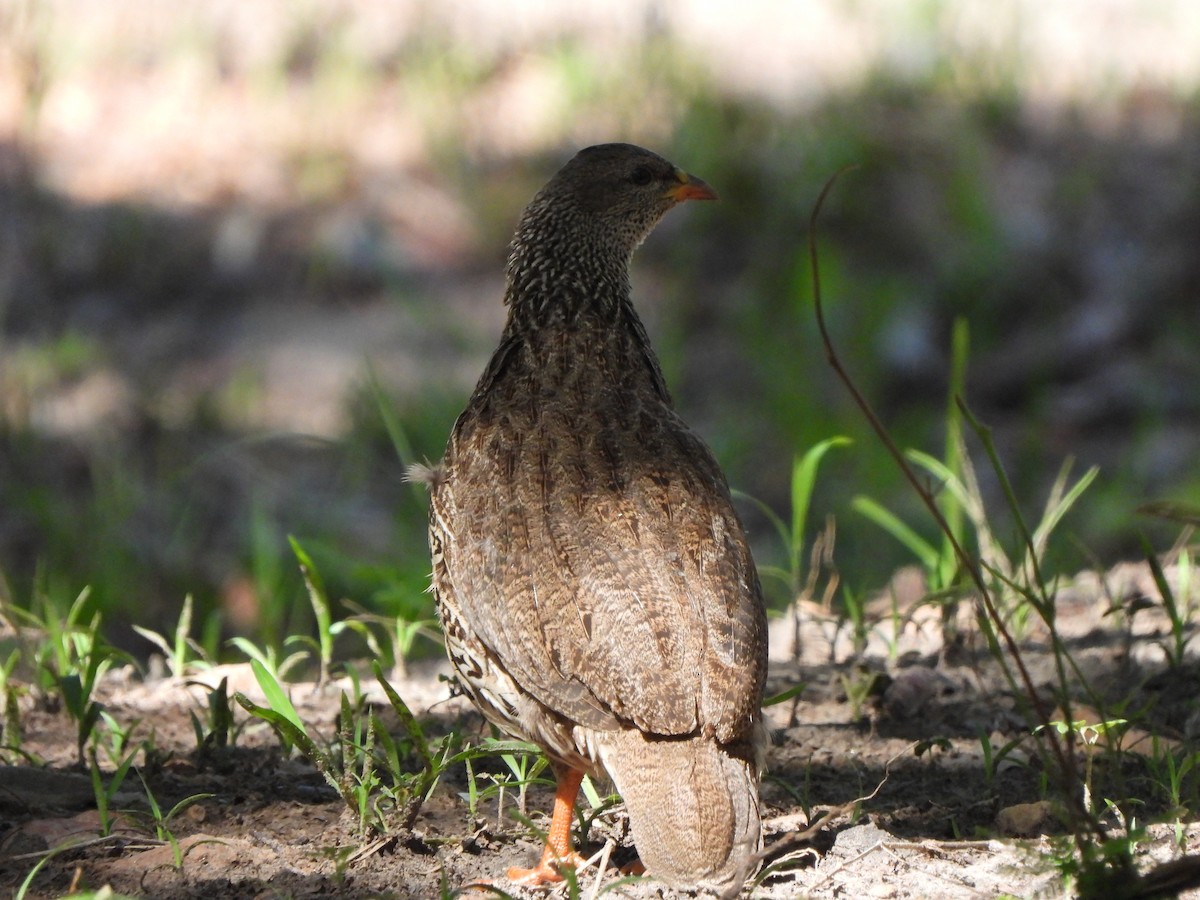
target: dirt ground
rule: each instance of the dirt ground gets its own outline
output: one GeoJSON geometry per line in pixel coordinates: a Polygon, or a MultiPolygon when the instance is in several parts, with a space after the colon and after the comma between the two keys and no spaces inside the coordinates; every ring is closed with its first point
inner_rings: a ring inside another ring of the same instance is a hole
{"type": "MultiPolygon", "coordinates": [[[[763,789],[770,874],[747,892],[753,897],[931,897],[1060,896],[1064,885],[1052,862],[1070,842],[1018,702],[980,641],[965,604],[955,617],[918,602],[923,587],[917,574],[902,571],[876,603],[874,628],[856,643],[851,630],[812,605],[773,622],[770,695],[803,684],[802,694],[768,708],[771,743],[763,789]],[[995,749],[990,765],[983,756],[984,734],[995,749]],[[824,815],[820,828],[800,841],[797,836],[824,815]]],[[[501,876],[509,865],[531,865],[539,850],[527,827],[486,801],[470,816],[465,769],[450,770],[425,804],[411,831],[378,841],[357,834],[356,820],[313,767],[299,756],[284,757],[271,731],[257,721],[242,729],[234,745],[218,754],[198,755],[190,717],[221,677],[231,690],[262,698],[247,666],[227,666],[184,680],[111,673],[101,692],[107,712],[167,753],[164,763],[141,771],[163,811],[189,796],[210,794],[179,812],[169,825],[183,859],[147,825],[147,793],[132,772],[111,804],[118,823],[109,837],[98,838],[98,814],[89,775],[75,763],[75,728],[64,713],[24,699],[24,749],[41,764],[0,766],[0,885],[13,890],[49,849],[57,851],[33,882],[27,897],[58,897],[73,888],[110,886],[120,893],[164,898],[303,897],[433,897],[486,878],[516,898],[548,895],[514,887],[501,876]]],[[[1120,753],[1096,751],[1090,766],[1093,797],[1136,798],[1138,822],[1150,823],[1138,851],[1144,868],[1197,849],[1200,826],[1174,824],[1150,763],[1157,749],[1175,748],[1192,732],[1196,674],[1181,669],[1164,678],[1161,642],[1168,622],[1154,604],[1131,615],[1109,612],[1155,594],[1142,566],[1120,566],[1101,577],[1085,573],[1059,592],[1059,631],[1079,669],[1073,717],[1095,722],[1108,718],[1089,703],[1132,693],[1136,722],[1120,739],[1120,753]]],[[[431,661],[392,682],[434,736],[456,728],[469,740],[487,736],[482,722],[461,697],[451,697],[445,663],[431,661]]],[[[651,880],[611,886],[634,853],[620,805],[593,820],[583,848],[611,860],[608,869],[581,873],[581,896],[681,897],[651,880]]],[[[343,680],[322,686],[294,684],[291,693],[303,721],[326,737],[333,734],[343,680]]],[[[1027,663],[1038,686],[1047,687],[1054,671],[1043,634],[1033,627],[1023,641],[1027,663]]],[[[533,823],[544,827],[551,791],[548,785],[531,788],[528,807],[533,823]]]]}
{"type": "MultiPolygon", "coordinates": [[[[356,558],[396,554],[386,480],[365,478],[357,496],[302,451],[257,440],[274,431],[338,440],[349,427],[346,398],[368,356],[403,399],[445,389],[461,405],[500,331],[503,246],[539,161],[614,121],[640,142],[666,142],[673,125],[651,102],[640,115],[561,113],[558,82],[570,87],[570,55],[497,56],[495,69],[461,105],[467,157],[494,166],[450,183],[429,161],[443,143],[393,83],[334,98],[315,89],[308,24],[287,19],[288,4],[197,4],[232,15],[173,34],[168,5],[39,3],[21,53],[0,56],[9,69],[28,57],[23,74],[0,68],[0,223],[7,244],[0,271],[5,349],[45,353],[75,333],[95,340],[96,367],[55,381],[30,364],[29,384],[0,381],[3,414],[36,436],[29,466],[5,477],[85,496],[89,442],[116,434],[114,460],[137,451],[174,470],[143,444],[173,434],[188,453],[174,465],[202,487],[183,506],[213,521],[179,551],[174,517],[130,516],[131,559],[179,566],[179,581],[126,578],[163,605],[202,585],[243,585],[237,523],[248,520],[247,498],[269,488],[356,542],[356,558]],[[112,44],[95,66],[53,65],[78,34],[112,44]],[[211,31],[221,58],[210,70],[164,50],[211,31]],[[250,89],[258,55],[291,59],[276,91],[250,89]],[[216,458],[219,478],[195,461],[216,458]],[[484,194],[495,209],[462,198],[484,194]]],[[[1018,692],[1011,690],[972,623],[971,611],[923,605],[920,578],[902,571],[870,613],[877,626],[862,636],[818,606],[802,606],[773,622],[770,695],[800,689],[766,710],[772,738],[762,790],[768,847],[754,898],[1059,897],[1070,838],[1018,692]]],[[[409,831],[382,841],[360,835],[357,820],[316,770],[235,705],[240,730],[233,747],[200,755],[191,720],[219,680],[263,703],[248,665],[171,678],[114,670],[98,691],[109,716],[157,749],[109,801],[116,826],[103,838],[91,775],[77,760],[75,723],[44,696],[20,696],[21,752],[0,753],[0,891],[15,892],[42,861],[25,897],[46,899],[89,888],[157,898],[439,897],[486,878],[514,898],[569,895],[517,889],[502,878],[507,866],[532,864],[540,850],[530,829],[491,799],[470,812],[466,768],[447,771],[409,831]],[[150,796],[164,813],[181,804],[165,841],[150,822],[150,796]]],[[[1022,435],[1037,429],[1018,402],[1039,378],[1067,388],[1053,404],[1048,452],[1116,464],[1130,436],[1140,435],[1135,462],[1115,475],[1191,473],[1200,441],[1192,384],[1193,246],[1176,235],[1192,233],[1193,122],[1183,85],[1161,96],[1145,86],[1129,105],[1136,139],[1124,135],[1112,98],[1075,130],[1073,113],[1040,95],[999,150],[996,223],[1032,270],[1056,273],[1040,306],[1064,310],[1049,328],[1031,312],[998,352],[980,360],[981,391],[1022,435]],[[1172,428],[1149,441],[1134,413],[1157,409],[1172,428]],[[1056,186],[1099,200],[1072,213],[1056,186]],[[1066,304],[1060,282],[1081,285],[1077,305],[1066,304]]],[[[1162,643],[1170,628],[1144,566],[1078,576],[1059,593],[1059,632],[1074,659],[1072,719],[1131,719],[1117,746],[1078,756],[1097,806],[1118,799],[1146,830],[1138,848],[1141,869],[1198,851],[1200,826],[1177,820],[1200,806],[1197,772],[1179,773],[1184,802],[1168,793],[1163,759],[1194,761],[1200,670],[1165,668],[1162,643]]],[[[711,35],[724,83],[788,73],[763,55],[767,19],[788,59],[805,68],[795,85],[821,84],[794,31],[840,62],[848,47],[762,3],[711,35]]],[[[869,160],[880,171],[900,168],[890,153],[917,137],[913,168],[937,175],[879,193],[929,219],[939,262],[962,238],[935,191],[946,177],[923,118],[890,117],[869,160]]],[[[448,665],[437,659],[391,679],[434,739],[453,730],[470,742],[490,736],[481,718],[447,684],[448,665]]],[[[677,897],[654,881],[615,884],[634,851],[620,804],[591,820],[582,848],[613,863],[582,872],[580,896],[677,897]]],[[[738,330],[702,295],[689,353],[701,382],[751,368],[729,350],[738,330]]],[[[1187,40],[1103,41],[1029,4],[1031,21],[1096,51],[1116,44],[1144,75],[1187,40]]],[[[290,686],[302,720],[328,740],[350,679],[290,686]]],[[[0,546],[9,565],[45,552],[27,512],[0,509],[0,546]]],[[[1036,82],[1060,86],[1101,70],[1089,57],[1050,46],[1036,82]]],[[[725,208],[738,210],[738,192],[788,194],[791,157],[730,183],[725,208]]],[[[1048,698],[1056,675],[1045,632],[1032,626],[1021,640],[1036,686],[1048,698]]],[[[708,255],[737,270],[767,241],[760,229],[708,255]]],[[[87,560],[85,537],[108,532],[66,505],[82,536],[67,543],[72,561],[87,560]]],[[[544,829],[553,786],[532,787],[526,810],[544,829]]],[[[507,35],[482,4],[462,21],[490,37],[507,35]]],[[[349,32],[388,38],[401,27],[365,19],[349,32]]],[[[130,573],[104,543],[93,567],[130,573]]],[[[739,145],[753,164],[759,139],[752,117],[739,145]]],[[[363,5],[395,17],[425,4],[363,5]]],[[[759,440],[764,455],[787,459],[795,449],[759,440]]],[[[745,391],[723,382],[718,393],[742,406],[745,391]]],[[[306,531],[280,498],[288,533],[306,531]]],[[[898,318],[900,335],[936,328],[898,318]]],[[[388,704],[378,690],[368,697],[387,722],[388,704]]],[[[0,664],[13,638],[0,627],[0,664]]],[[[728,419],[715,407],[697,419],[728,419]]]]}

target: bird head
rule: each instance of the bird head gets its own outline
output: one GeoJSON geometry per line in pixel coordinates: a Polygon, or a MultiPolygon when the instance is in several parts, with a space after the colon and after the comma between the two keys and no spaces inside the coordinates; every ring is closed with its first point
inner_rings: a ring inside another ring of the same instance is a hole
{"type": "Polygon", "coordinates": [[[611,143],[589,147],[580,151],[554,175],[530,205],[526,215],[544,215],[564,226],[578,227],[627,256],[642,242],[662,216],[675,205],[688,200],[715,200],[718,196],[709,185],[679,168],[655,153],[630,144],[611,143]]]}

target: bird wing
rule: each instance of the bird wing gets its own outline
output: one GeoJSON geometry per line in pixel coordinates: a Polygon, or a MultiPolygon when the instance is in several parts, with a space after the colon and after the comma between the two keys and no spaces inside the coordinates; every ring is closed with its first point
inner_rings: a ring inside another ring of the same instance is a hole
{"type": "Polygon", "coordinates": [[[728,740],[743,734],[757,711],[765,669],[766,628],[759,585],[748,545],[720,470],[707,448],[665,404],[621,409],[621,421],[579,421],[580,409],[532,403],[527,409],[477,410],[478,421],[459,421],[444,482],[434,494],[435,515],[453,518],[452,539],[443,549],[447,578],[463,616],[493,658],[517,684],[552,712],[593,728],[611,729],[619,719],[658,734],[686,734],[703,727],[728,740]]]}

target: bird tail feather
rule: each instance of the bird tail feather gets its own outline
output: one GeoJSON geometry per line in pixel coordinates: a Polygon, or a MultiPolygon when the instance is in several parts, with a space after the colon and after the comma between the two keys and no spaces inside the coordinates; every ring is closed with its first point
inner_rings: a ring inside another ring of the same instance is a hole
{"type": "Polygon", "coordinates": [[[627,805],[634,842],[648,873],[675,887],[707,890],[723,896],[736,895],[758,867],[762,840],[758,785],[759,762],[754,741],[724,746],[713,737],[662,738],[631,730],[622,732],[601,751],[605,767],[627,805]]]}

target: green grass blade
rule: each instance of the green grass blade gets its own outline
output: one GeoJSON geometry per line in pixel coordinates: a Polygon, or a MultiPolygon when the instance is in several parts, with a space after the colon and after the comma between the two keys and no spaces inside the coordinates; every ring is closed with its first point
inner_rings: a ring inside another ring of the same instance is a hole
{"type": "Polygon", "coordinates": [[[239,691],[235,696],[236,701],[251,714],[268,722],[276,732],[285,748],[295,745],[300,751],[320,772],[330,786],[338,793],[350,809],[357,809],[357,804],[352,791],[348,790],[342,779],[342,773],[331,756],[320,749],[302,728],[277,711],[257,705],[239,691]]]}
{"type": "Polygon", "coordinates": [[[428,747],[427,739],[422,728],[408,706],[384,677],[380,663],[376,659],[371,665],[376,678],[409,736],[411,741],[423,764],[427,770],[434,770],[434,762],[428,747]]]}
{"type": "Polygon", "coordinates": [[[926,571],[934,571],[938,565],[939,557],[937,549],[887,509],[872,499],[863,495],[858,495],[851,500],[851,508],[865,516],[891,535],[914,554],[926,571]]]}
{"type": "Polygon", "coordinates": [[[802,682],[793,685],[785,690],[763,700],[762,704],[763,708],[782,703],[801,695],[807,686],[807,682],[802,682]]]}
{"type": "Polygon", "coordinates": [[[1099,473],[1099,466],[1094,466],[1087,470],[1072,487],[1059,497],[1062,485],[1066,482],[1069,473],[1070,461],[1068,460],[1061,471],[1042,519],[1035,530],[1033,538],[1034,545],[1039,553],[1043,551],[1050,534],[1083,493],[1092,483],[1099,473]]]}
{"type": "Polygon", "coordinates": [[[332,614],[323,580],[309,555],[294,536],[288,534],[288,541],[299,564],[300,568],[317,624],[318,650],[320,661],[320,676],[319,680],[322,684],[327,679],[332,658],[333,635],[332,630],[332,614]]]}
{"type": "Polygon", "coordinates": [[[751,503],[759,510],[775,529],[780,538],[781,542],[785,548],[790,547],[790,537],[787,525],[778,514],[760,499],[740,490],[734,489],[731,492],[734,497],[751,503]]]}
{"type": "Polygon", "coordinates": [[[789,557],[794,572],[800,572],[800,559],[804,544],[804,531],[819,466],[822,459],[829,450],[850,445],[853,441],[843,436],[834,436],[818,443],[794,460],[791,483],[791,497],[792,515],[789,545],[789,557]]]}
{"type": "Polygon", "coordinates": [[[175,643],[173,662],[179,669],[173,673],[177,676],[183,676],[185,672],[190,631],[192,623],[193,607],[193,596],[189,593],[185,597],[174,637],[175,643]]]}
{"type": "MultiPolygon", "coordinates": [[[[270,710],[281,716],[297,730],[307,738],[305,728],[292,703],[280,684],[275,678],[258,659],[252,659],[250,664],[255,677],[267,700],[270,710]]],[[[246,705],[242,700],[243,695],[239,695],[239,703],[246,705]]]]}

